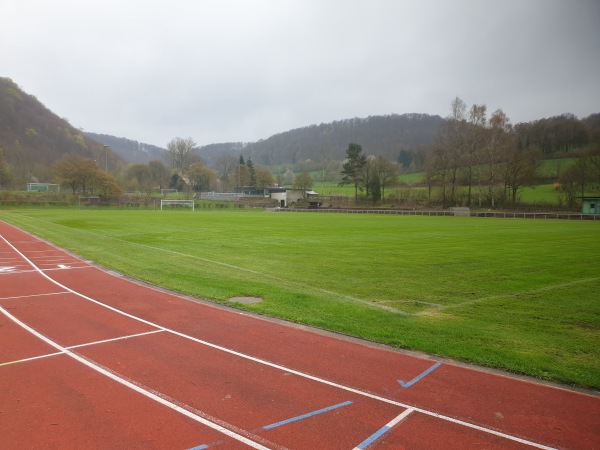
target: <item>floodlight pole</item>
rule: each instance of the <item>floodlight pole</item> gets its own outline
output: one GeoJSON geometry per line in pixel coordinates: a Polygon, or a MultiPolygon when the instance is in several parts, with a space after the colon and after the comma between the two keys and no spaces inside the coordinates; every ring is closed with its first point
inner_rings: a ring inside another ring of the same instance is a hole
{"type": "Polygon", "coordinates": [[[108,149],[110,148],[109,145],[104,145],[105,151],[105,172],[107,172],[107,161],[108,149]]]}

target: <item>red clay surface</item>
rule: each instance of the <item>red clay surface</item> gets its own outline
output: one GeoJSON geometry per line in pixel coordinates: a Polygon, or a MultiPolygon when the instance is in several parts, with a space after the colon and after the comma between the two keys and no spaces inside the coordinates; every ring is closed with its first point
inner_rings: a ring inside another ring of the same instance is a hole
{"type": "Polygon", "coordinates": [[[0,440],[0,448],[143,448],[406,449],[510,449],[537,448],[600,449],[600,397],[594,396],[441,362],[421,358],[196,302],[138,284],[105,272],[0,221],[0,440]],[[403,388],[397,380],[413,383],[403,388]]]}

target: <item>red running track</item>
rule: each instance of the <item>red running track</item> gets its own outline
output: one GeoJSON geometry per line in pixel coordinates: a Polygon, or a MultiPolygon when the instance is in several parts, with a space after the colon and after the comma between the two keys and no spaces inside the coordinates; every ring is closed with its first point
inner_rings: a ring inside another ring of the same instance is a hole
{"type": "Polygon", "coordinates": [[[142,285],[104,271],[22,231],[0,221],[0,448],[165,448],[174,449],[235,448],[306,449],[514,449],[539,448],[600,449],[600,397],[415,356],[194,301],[142,285]]]}

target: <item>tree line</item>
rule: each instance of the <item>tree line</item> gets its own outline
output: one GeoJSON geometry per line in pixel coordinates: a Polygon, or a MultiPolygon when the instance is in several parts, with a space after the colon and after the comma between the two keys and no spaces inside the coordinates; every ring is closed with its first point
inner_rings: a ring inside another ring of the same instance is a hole
{"type": "MultiPolygon", "coordinates": [[[[58,182],[73,192],[90,192],[109,196],[124,191],[154,192],[166,188],[191,191],[210,190],[227,192],[242,187],[260,189],[275,185],[311,188],[314,181],[333,181],[353,186],[355,202],[362,199],[375,203],[387,201],[400,173],[421,172],[429,202],[445,205],[492,206],[516,203],[523,188],[540,182],[540,163],[542,159],[555,158],[556,173],[552,178],[570,207],[597,182],[597,154],[600,143],[600,113],[580,120],[570,113],[513,126],[502,109],[489,114],[485,105],[467,105],[458,97],[452,101],[448,118],[418,114],[375,116],[363,119],[356,118],[292,130],[252,144],[218,144],[198,148],[193,139],[175,138],[167,144],[168,150],[147,163],[126,164],[110,147],[93,141],[84,133],[49,111],[34,97],[25,93],[9,78],[0,78],[0,188],[23,186],[28,182],[58,182]],[[576,157],[576,164],[562,164],[560,157],[576,157]]],[[[136,142],[132,150],[148,152],[136,142]]]]}
{"type": "MultiPolygon", "coordinates": [[[[225,151],[216,160],[213,167],[207,166],[199,155],[196,142],[191,138],[176,137],[167,144],[167,163],[155,159],[146,164],[131,164],[123,167],[112,177],[96,161],[76,155],[67,155],[52,166],[53,180],[74,192],[88,192],[104,196],[119,195],[123,190],[149,193],[168,188],[183,191],[213,191],[226,192],[238,189],[253,188],[258,191],[279,184],[305,190],[312,188],[314,181],[311,172],[325,179],[326,174],[337,171],[338,184],[354,186],[354,199],[357,204],[362,197],[373,204],[386,202],[386,193],[398,185],[398,176],[403,170],[404,163],[362,152],[362,145],[351,141],[346,150],[346,157],[340,165],[324,155],[312,165],[312,171],[304,170],[296,175],[289,169],[274,176],[269,168],[255,165],[252,160],[225,151]]],[[[429,203],[438,203],[445,207],[462,205],[493,208],[516,203],[521,189],[539,183],[540,177],[539,169],[544,153],[539,146],[532,144],[533,139],[524,140],[523,128],[512,126],[508,117],[500,108],[487,117],[487,106],[475,104],[469,108],[458,96],[451,103],[451,113],[439,128],[435,141],[432,145],[418,148],[410,157],[412,166],[416,160],[423,166],[423,184],[427,189],[429,203]]],[[[583,196],[590,185],[600,182],[600,142],[588,142],[577,148],[579,158],[567,170],[557,171],[558,180],[568,206],[576,206],[578,196],[583,196]]],[[[2,174],[2,158],[0,158],[0,177],[2,174]]]]}
{"type": "Polygon", "coordinates": [[[538,184],[540,177],[539,169],[543,159],[561,153],[570,152],[578,157],[578,164],[586,165],[577,180],[572,168],[560,174],[558,181],[566,195],[570,207],[575,203],[571,187],[575,186],[583,194],[589,182],[600,182],[597,164],[600,157],[600,141],[593,142],[588,128],[571,115],[514,126],[502,109],[495,110],[488,118],[486,105],[473,104],[470,108],[457,96],[451,103],[451,114],[440,128],[435,143],[425,151],[425,182],[430,191],[437,188],[442,205],[491,206],[516,204],[521,188],[538,184]]]}
{"type": "Polygon", "coordinates": [[[102,165],[90,159],[74,154],[67,155],[56,162],[52,167],[52,180],[70,189],[72,193],[83,192],[105,196],[119,195],[124,191],[146,193],[155,193],[165,189],[176,189],[182,192],[215,191],[228,191],[240,187],[253,187],[259,189],[273,186],[275,181],[270,169],[260,166],[256,167],[251,159],[245,160],[241,153],[237,159],[232,154],[222,154],[214,168],[208,167],[198,154],[196,142],[191,138],[176,137],[167,143],[166,160],[152,160],[147,164],[140,163],[123,166],[112,175],[102,169],[102,165]]]}
{"type": "MultiPolygon", "coordinates": [[[[391,161],[383,157],[363,153],[362,145],[351,141],[346,150],[346,157],[340,169],[339,185],[353,185],[355,203],[362,199],[375,203],[385,201],[385,191],[398,185],[398,174],[410,170],[423,172],[422,186],[426,187],[428,203],[449,206],[487,207],[510,206],[518,203],[521,189],[544,182],[540,167],[544,159],[575,156],[575,163],[560,171],[561,159],[555,159],[556,172],[552,178],[564,201],[565,206],[572,208],[578,204],[577,198],[585,195],[587,190],[598,190],[600,182],[600,115],[593,115],[581,122],[570,114],[514,126],[505,112],[500,108],[489,115],[485,104],[474,104],[470,108],[457,96],[451,103],[449,116],[439,127],[434,143],[409,151],[400,151],[398,161],[391,161]]],[[[326,161],[315,165],[313,170],[319,167],[325,171],[326,161]]]]}

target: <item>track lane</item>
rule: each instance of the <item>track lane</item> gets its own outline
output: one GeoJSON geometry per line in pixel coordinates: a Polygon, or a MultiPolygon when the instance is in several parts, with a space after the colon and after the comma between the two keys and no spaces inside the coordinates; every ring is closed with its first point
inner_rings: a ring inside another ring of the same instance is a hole
{"type": "Polygon", "coordinates": [[[119,374],[169,398],[186,400],[188,406],[199,409],[211,416],[265,437],[286,447],[295,448],[351,448],[365,436],[371,433],[373,419],[390,420],[402,412],[404,408],[347,392],[271,367],[261,365],[247,359],[228,354],[216,349],[199,345],[195,342],[168,333],[148,335],[141,338],[81,349],[84,355],[105,367],[118,370],[119,374]],[[328,407],[346,403],[344,407],[278,427],[264,427],[328,407]]]}
{"type": "MultiPolygon", "coordinates": [[[[114,286],[121,294],[112,296],[101,289],[101,294],[111,306],[194,337],[280,365],[409,405],[429,410],[476,425],[537,442],[544,442],[551,446],[577,449],[581,442],[600,443],[600,404],[598,398],[558,388],[444,363],[421,382],[416,383],[407,389],[401,387],[396,380],[409,380],[431,367],[434,361],[413,356],[363,343],[354,345],[346,341],[299,327],[292,327],[237,312],[223,313],[221,308],[197,303],[153,289],[146,290],[144,296],[135,298],[124,293],[131,289],[131,281],[101,272],[100,277],[107,277],[102,286],[114,286]]],[[[93,294],[92,281],[97,275],[92,271],[76,277],[68,271],[52,274],[59,280],[89,295],[93,294]]]]}
{"type": "Polygon", "coordinates": [[[0,368],[1,401],[0,406],[0,447],[13,449],[22,448],[56,449],[79,448],[93,449],[120,448],[137,449],[160,448],[191,448],[203,443],[222,443],[224,448],[245,449],[249,447],[138,394],[127,387],[119,385],[66,356],[62,355],[0,368]]]}
{"type": "MultiPolygon", "coordinates": [[[[340,382],[350,381],[349,385],[371,392],[377,392],[390,398],[407,397],[408,392],[414,393],[416,405],[422,401],[421,395],[431,393],[430,385],[436,380],[446,380],[449,371],[465,369],[444,364],[427,378],[426,383],[418,383],[403,392],[399,388],[381,381],[389,375],[407,380],[431,365],[432,362],[373,347],[353,344],[326,336],[283,326],[237,313],[223,312],[217,308],[198,304],[154,290],[145,290],[144,294],[130,295],[140,287],[92,268],[79,271],[76,276],[72,270],[58,270],[52,272],[52,277],[91,295],[96,288],[95,296],[117,307],[129,308],[137,314],[146,314],[145,320],[159,320],[162,326],[168,325],[200,338],[216,340],[220,345],[230,345],[237,351],[254,350],[254,354],[260,357],[264,351],[271,352],[267,359],[282,364],[289,364],[296,370],[302,370],[340,382]],[[366,357],[361,362],[357,368],[357,357],[366,357]],[[383,372],[378,372],[379,367],[388,368],[383,372]],[[331,365],[330,356],[337,363],[331,365]],[[85,283],[96,278],[96,283],[85,283]],[[99,285],[97,275],[102,280],[99,285]],[[288,350],[295,347],[293,353],[288,350]],[[223,333],[224,328],[230,331],[223,333]]],[[[443,392],[434,395],[439,398],[435,408],[445,406],[447,402],[443,392]]],[[[471,382],[461,371],[461,376],[465,386],[471,382]]],[[[391,431],[397,432],[404,426],[404,422],[391,431]]],[[[479,398],[470,403],[488,403],[479,398]]],[[[541,433],[543,439],[548,442],[547,433],[541,433]]],[[[596,436],[592,433],[590,442],[596,442],[596,436]]],[[[379,424],[384,418],[378,418],[372,422],[379,424]]],[[[474,371],[477,379],[481,378],[481,373],[474,371]]],[[[506,430],[503,425],[494,429],[506,430]]],[[[478,416],[472,417],[476,422],[480,420],[478,416]]],[[[387,444],[380,448],[389,448],[387,444]]]]}

